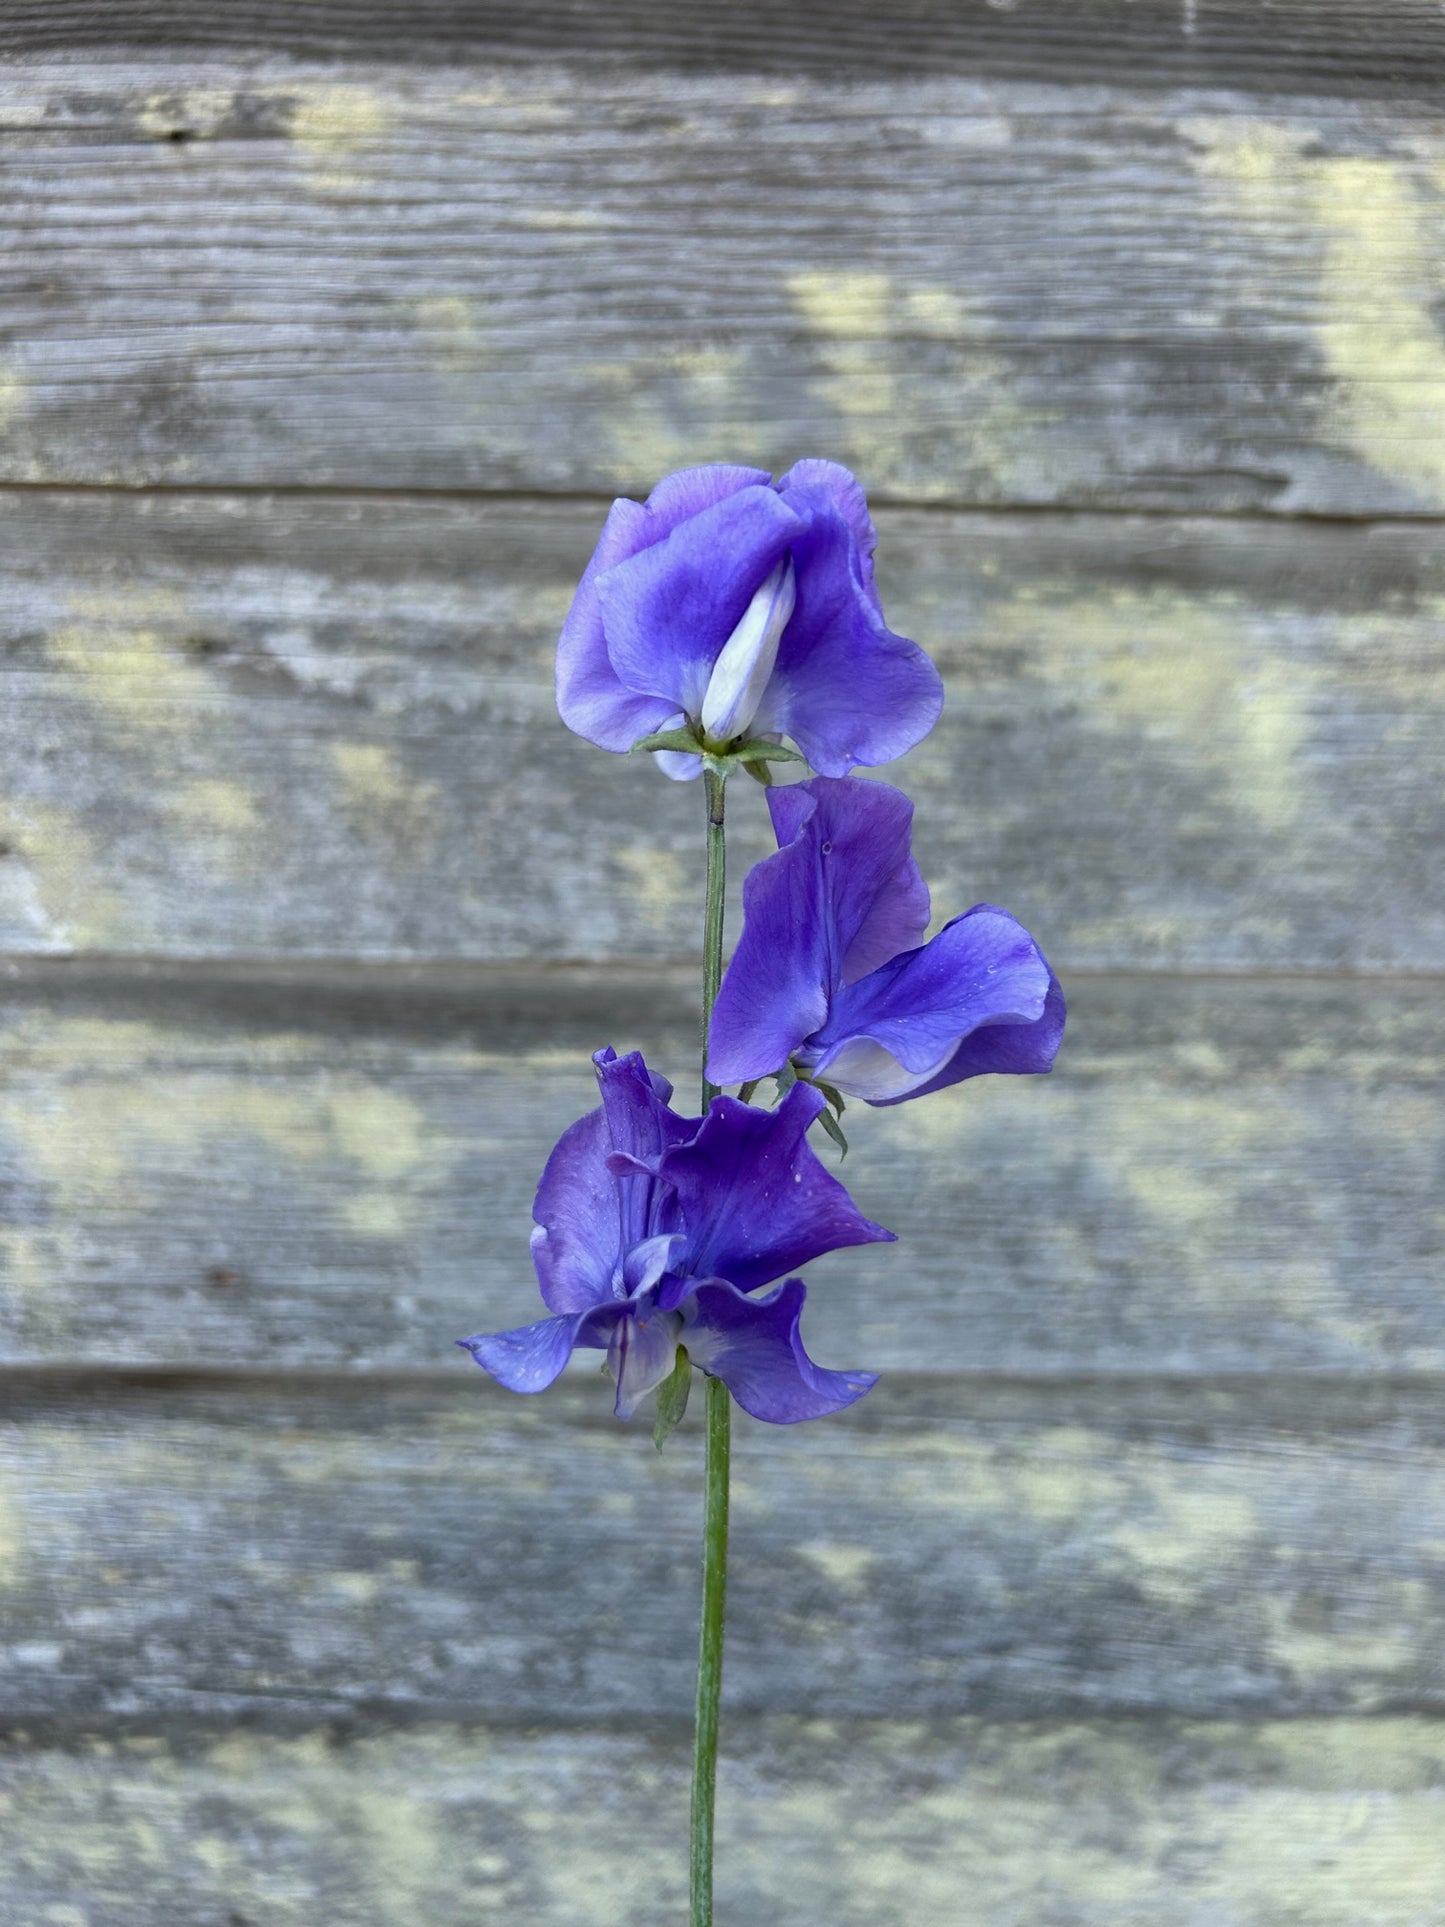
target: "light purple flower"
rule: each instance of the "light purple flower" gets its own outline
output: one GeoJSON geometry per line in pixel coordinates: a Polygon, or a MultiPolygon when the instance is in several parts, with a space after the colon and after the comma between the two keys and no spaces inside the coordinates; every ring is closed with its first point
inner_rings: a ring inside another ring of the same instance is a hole
{"type": "Polygon", "coordinates": [[[1066,1012],[1062,990],[1034,940],[1011,915],[989,904],[976,905],[924,944],[930,913],[929,893],[909,848],[913,806],[901,792],[882,783],[819,778],[767,792],[780,851],[756,865],[743,884],[744,926],[713,1011],[707,1075],[719,1085],[757,1080],[791,1063],[802,1074],[874,1104],[896,1103],[983,1073],[1043,1073],[1050,1070],[1062,1036],[1066,1012]]]}
{"type": "Polygon", "coordinates": [[[836,1411],[860,1398],[876,1380],[871,1373],[823,1371],[807,1357],[797,1331],[806,1288],[796,1277],[754,1296],[793,1269],[830,1250],[894,1237],[860,1215],[843,1186],[825,1170],[807,1143],[807,1129],[824,1102],[820,1092],[800,1083],[774,1113],[717,1097],[704,1118],[685,1119],[670,1109],[671,1085],[648,1070],[638,1052],[619,1058],[608,1048],[594,1057],[603,1104],[564,1132],[545,1167],[534,1206],[533,1259],[543,1298],[553,1315],[523,1328],[458,1341],[499,1382],[518,1392],[539,1392],[554,1382],[577,1346],[604,1350],[617,1387],[615,1412],[623,1419],[672,1372],[679,1343],[702,1370],[722,1379],[743,1409],[769,1422],[790,1423],[836,1411]]]}
{"type": "MultiPolygon", "coordinates": [[[[942,686],[937,670],[919,646],[885,627],[873,576],[874,531],[862,489],[849,471],[832,462],[805,459],[775,484],[765,470],[719,465],[682,470],[662,480],[644,503],[615,501],[564,625],[557,653],[557,702],[564,723],[599,747],[622,753],[647,734],[689,725],[717,747],[742,738],[789,736],[816,770],[835,777],[900,756],[928,734],[942,709],[942,686]]],[[[699,774],[699,756],[664,750],[658,760],[678,780],[699,774]]]]}

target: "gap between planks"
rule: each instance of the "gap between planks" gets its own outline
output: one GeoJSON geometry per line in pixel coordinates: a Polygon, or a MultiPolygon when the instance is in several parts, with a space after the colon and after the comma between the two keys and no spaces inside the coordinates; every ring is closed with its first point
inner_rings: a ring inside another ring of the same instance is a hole
{"type": "MultiPolygon", "coordinates": [[[[1375,1422],[1380,1408],[1398,1399],[1432,1401],[1445,1410],[1445,1372],[1388,1370],[1347,1372],[1265,1369],[1255,1372],[1071,1369],[1054,1373],[999,1370],[927,1372],[888,1370],[879,1377],[888,1394],[870,1408],[895,1423],[901,1416],[922,1422],[958,1411],[958,1400],[968,1395],[1027,1400],[1085,1400],[1102,1396],[1132,1401],[1142,1422],[1169,1427],[1189,1422],[1175,1402],[1182,1396],[1208,1400],[1248,1399],[1260,1426],[1301,1421],[1301,1401],[1335,1401],[1334,1410],[1319,1406],[1320,1429],[1331,1432],[1342,1422],[1375,1422]]],[[[212,1393],[254,1399],[316,1394],[338,1402],[423,1392],[460,1405],[483,1399],[497,1413],[516,1409],[516,1397],[461,1360],[451,1370],[370,1366],[348,1371],[308,1368],[274,1370],[189,1363],[171,1365],[129,1361],[79,1364],[64,1360],[0,1365],[7,1421],[21,1420],[28,1404],[38,1409],[103,1396],[112,1403],[143,1403],[157,1397],[207,1399],[212,1393]]],[[[610,1408],[591,1399],[594,1372],[570,1372],[551,1392],[558,1424],[586,1430],[613,1425],[610,1408]]],[[[850,1423],[868,1423],[871,1409],[860,1405],[850,1423]]]]}
{"type": "MultiPolygon", "coordinates": [[[[141,953],[0,953],[0,984],[7,995],[69,987],[100,992],[153,985],[316,987],[387,992],[397,989],[510,995],[544,982],[592,991],[616,988],[690,996],[696,989],[700,960],[683,956],[633,960],[377,958],[355,956],[273,957],[160,956],[141,953]]],[[[1247,970],[1137,969],[1071,965],[1065,959],[1058,967],[1071,981],[1098,983],[1355,984],[1386,989],[1393,985],[1431,984],[1445,980],[1445,971],[1251,968],[1247,970]]]]}
{"type": "MultiPolygon", "coordinates": [[[[616,495],[611,491],[518,489],[512,487],[322,484],[274,482],[114,483],[54,478],[39,480],[7,479],[0,483],[0,504],[8,497],[100,497],[173,500],[216,499],[341,502],[411,506],[458,504],[535,507],[540,511],[594,508],[602,518],[616,495]]],[[[1088,499],[1046,502],[921,498],[872,490],[868,498],[871,511],[939,517],[974,516],[1003,520],[1057,521],[1080,517],[1121,523],[1198,521],[1271,528],[1295,522],[1325,528],[1428,528],[1445,525],[1445,513],[1429,510],[1392,512],[1298,509],[1277,512],[1252,506],[1100,505],[1088,499]]],[[[645,495],[652,482],[640,477],[633,492],[645,495]]]]}

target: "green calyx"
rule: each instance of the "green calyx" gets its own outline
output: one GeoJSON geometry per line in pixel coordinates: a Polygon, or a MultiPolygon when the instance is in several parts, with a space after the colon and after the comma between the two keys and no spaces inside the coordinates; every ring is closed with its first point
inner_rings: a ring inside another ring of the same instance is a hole
{"type": "Polygon", "coordinates": [[[819,1114],[818,1120],[826,1133],[839,1148],[842,1156],[847,1157],[848,1143],[840,1122],[845,1106],[842,1095],[832,1086],[819,1081],[818,1086],[826,1101],[825,1107],[819,1114]]]}
{"type": "Polygon", "coordinates": [[[685,1348],[678,1345],[673,1370],[658,1388],[657,1403],[652,1435],[655,1448],[661,1453],[666,1441],[682,1422],[688,1406],[692,1373],[692,1367],[685,1348]]]}
{"type": "MultiPolygon", "coordinates": [[[[849,1146],[840,1121],[846,1107],[843,1095],[832,1085],[803,1074],[801,1078],[795,1064],[790,1060],[778,1071],[771,1074],[780,1099],[793,1084],[802,1081],[815,1083],[825,1099],[825,1107],[819,1114],[817,1121],[846,1158],[849,1146]]],[[[739,1101],[750,1104],[763,1079],[755,1079],[743,1084],[738,1091],[739,1101]]]]}
{"type": "Polygon", "coordinates": [[[768,764],[787,762],[806,763],[807,759],[794,749],[766,738],[740,739],[722,743],[709,739],[690,725],[648,734],[632,745],[631,753],[669,751],[700,756],[707,768],[724,778],[740,766],[766,786],[771,782],[768,764]]]}

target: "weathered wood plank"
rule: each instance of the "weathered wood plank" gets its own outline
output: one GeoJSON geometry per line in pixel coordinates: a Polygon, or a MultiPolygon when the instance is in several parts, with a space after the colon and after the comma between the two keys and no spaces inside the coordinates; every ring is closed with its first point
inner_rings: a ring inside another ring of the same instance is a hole
{"type": "Polygon", "coordinates": [[[921,500],[1362,513],[1445,508],[1445,350],[1436,321],[1445,129],[1413,79],[1422,13],[1389,12],[1402,34],[1384,60],[1406,83],[1396,106],[1351,93],[1322,98],[1187,86],[1076,85],[935,73],[891,78],[861,58],[839,77],[606,65],[517,67],[481,53],[437,66],[292,61],[263,55],[15,63],[0,78],[0,124],[7,130],[5,427],[0,479],[632,490],[686,461],[837,453],[893,497],[921,500]]]}
{"type": "MultiPolygon", "coordinates": [[[[20,492],[0,496],[5,592],[0,602],[0,947],[17,950],[514,958],[680,957],[697,945],[698,794],[569,737],[552,708],[550,652],[603,514],[601,505],[109,496],[20,492]]],[[[1445,834],[1445,547],[1432,530],[1106,517],[1008,517],[896,512],[883,515],[880,564],[892,619],[935,651],[949,684],[945,722],[898,773],[919,803],[917,846],[944,913],[984,898],[1007,904],[1036,931],[1060,967],[1438,969],[1445,950],[1445,874],[1434,856],[1445,834]]],[[[745,783],[733,808],[734,876],[767,847],[761,798],[745,783]]]]}
{"type": "MultiPolygon", "coordinates": [[[[189,981],[179,969],[130,982],[72,966],[33,967],[0,998],[0,1326],[6,1359],[471,1372],[451,1340],[538,1315],[527,1242],[535,1180],[557,1135],[596,1098],[587,1054],[600,1044],[639,1045],[688,1092],[695,1049],[688,973],[421,981],[414,974],[189,981]]],[[[1088,980],[1075,984],[1071,1031],[1052,1079],[985,1079],[890,1112],[850,1107],[848,1182],[865,1210],[901,1234],[901,1245],[832,1255],[812,1268],[811,1343],[824,1363],[913,1371],[1445,1371],[1439,1190],[1445,1128],[1443,1008],[1437,984],[1088,980]]]]}
{"type": "Polygon", "coordinates": [[[13,56],[63,49],[278,52],[305,59],[425,62],[469,56],[488,60],[586,67],[622,61],[633,67],[757,75],[920,74],[1105,83],[1261,88],[1310,94],[1426,99],[1445,81],[1445,29],[1431,0],[1377,0],[1366,15],[1350,0],[1272,0],[1266,15],[1253,0],[1087,0],[1012,0],[1005,9],[992,0],[891,0],[886,12],[864,0],[731,0],[726,10],[668,6],[664,0],[538,0],[524,9],[482,0],[415,0],[403,9],[392,0],[246,0],[215,13],[175,0],[47,0],[45,6],[8,6],[0,18],[0,52],[13,56]]]}
{"type": "MultiPolygon", "coordinates": [[[[840,1715],[1049,1717],[1106,1711],[1216,1716],[1445,1710],[1445,1431],[1437,1382],[1397,1385],[886,1385],[843,1420],[791,1430],[745,1424],[737,1449],[727,1691],[736,1710],[840,1715]]],[[[9,1533],[0,1702],[12,1727],[244,1717],[249,1723],[507,1716],[538,1721],[668,1715],[684,1721],[692,1703],[700,1437],[694,1425],[659,1459],[645,1427],[616,1425],[587,1380],[530,1401],[495,1390],[266,1385],[117,1396],[102,1386],[11,1398],[1,1446],[9,1533]]]]}
{"type": "MultiPolygon", "coordinates": [[[[728,1726],[719,1815],[719,1918],[774,1927],[964,1927],[1198,1927],[1203,1920],[1282,1927],[1439,1927],[1445,1864],[1440,1812],[1445,1746],[1440,1727],[1420,1721],[999,1726],[966,1720],[908,1723],[733,1721],[728,1726]]],[[[460,1927],[498,1918],[526,1927],[673,1927],[685,1908],[686,1742],[597,1732],[561,1740],[440,1726],[342,1744],[237,1734],[186,1745],[153,1735],[62,1750],[19,1748],[0,1758],[10,1840],[0,1890],[11,1927],[314,1927],[377,1927],[384,1922],[460,1927]]]]}

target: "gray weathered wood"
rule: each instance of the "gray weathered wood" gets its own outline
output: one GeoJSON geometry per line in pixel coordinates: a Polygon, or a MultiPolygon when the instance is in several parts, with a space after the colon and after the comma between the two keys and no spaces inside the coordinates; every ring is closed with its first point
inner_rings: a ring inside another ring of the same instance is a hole
{"type": "MultiPolygon", "coordinates": [[[[1097,1711],[1204,1715],[1445,1710],[1445,1427],[1437,1379],[1416,1385],[886,1384],[845,1418],[795,1429],[743,1425],[737,1447],[727,1693],[734,1710],[926,1717],[965,1712],[1036,1718],[1097,1711]]],[[[119,1396],[100,1385],[10,1397],[3,1438],[8,1546],[0,1702],[11,1725],[84,1729],[225,1717],[257,1723],[503,1716],[536,1721],[687,1714],[692,1700],[700,1440],[695,1423],[659,1459],[645,1426],[616,1425],[593,1378],[538,1400],[497,1390],[253,1385],[119,1396]]]]}
{"type": "MultiPolygon", "coordinates": [[[[727,1927],[995,1927],[1361,1927],[1440,1927],[1445,1860],[1440,1814],[1445,1742],[1438,1724],[1398,1719],[1360,1722],[994,1725],[978,1722],[732,1721],[727,1732],[719,1815],[719,1912],[727,1927]]],[[[675,1927],[685,1909],[686,1741],[599,1731],[549,1737],[440,1726],[342,1744],[237,1733],[178,1743],[154,1734],[60,1750],[21,1748],[0,1757],[8,1834],[0,1900],[13,1927],[384,1927],[469,1927],[499,1919],[525,1927],[675,1927]]]]}
{"type": "MultiPolygon", "coordinates": [[[[527,1249],[532,1192],[552,1142],[595,1098],[589,1051],[642,1045],[690,1103],[695,1057],[690,972],[424,978],[413,972],[129,976],[79,965],[31,965],[0,988],[0,1324],[9,1361],[471,1371],[452,1339],[541,1315],[527,1249]]],[[[1445,1370],[1438,1192],[1444,1136],[1442,1001],[1436,983],[1080,979],[1061,1065],[1050,1079],[984,1079],[888,1112],[850,1106],[847,1182],[865,1210],[900,1234],[901,1244],[834,1254],[810,1268],[809,1340],[823,1363],[894,1370],[1046,1372],[1445,1370]]]]}
{"type": "Polygon", "coordinates": [[[10,281],[0,479],[630,490],[687,461],[723,457],[777,464],[815,450],[848,459],[878,492],[918,500],[1362,513],[1445,508],[1445,353],[1435,316],[1445,132],[1427,100],[1429,57],[1416,67],[1424,11],[1393,8],[1358,39],[1399,29],[1389,70],[1405,77],[1393,107],[1336,68],[1333,97],[1220,89],[1206,67],[1176,86],[1065,83],[956,74],[887,75],[863,53],[842,74],[684,71],[651,61],[520,66],[480,52],[436,66],[296,61],[260,54],[15,63],[0,76],[0,114],[11,158],[3,242],[10,281]]]}
{"type": "MultiPolygon", "coordinates": [[[[502,958],[682,957],[697,945],[699,793],[569,736],[553,710],[550,661],[558,627],[602,519],[603,506],[11,493],[0,498],[5,593],[0,602],[0,948],[206,955],[309,954],[502,958]]],[[[1445,680],[1445,548],[1433,530],[1111,517],[1018,518],[893,511],[881,517],[880,567],[892,619],[937,654],[950,691],[945,722],[895,773],[918,800],[917,846],[944,914],[986,897],[1024,917],[1064,972],[1078,967],[1438,969],[1445,950],[1445,680]]],[[[734,877],[768,845],[761,796],[741,780],[733,810],[734,877]]]]}
{"type": "Polygon", "coordinates": [[[941,74],[1117,83],[1247,88],[1430,102],[1445,79],[1445,30],[1432,0],[1376,0],[1366,14],[1351,0],[1273,0],[1265,13],[1251,0],[1207,0],[1188,9],[1172,0],[1015,0],[1004,8],[985,0],[891,0],[886,12],[864,0],[731,0],[726,9],[672,6],[661,0],[536,0],[524,9],[491,0],[413,0],[403,11],[390,0],[241,0],[223,10],[198,9],[182,0],[46,0],[46,5],[9,6],[0,17],[0,50],[7,54],[125,48],[254,52],[257,48],[338,62],[372,58],[425,63],[468,55],[500,63],[535,62],[594,70],[599,62],[753,75],[941,74]]]}

